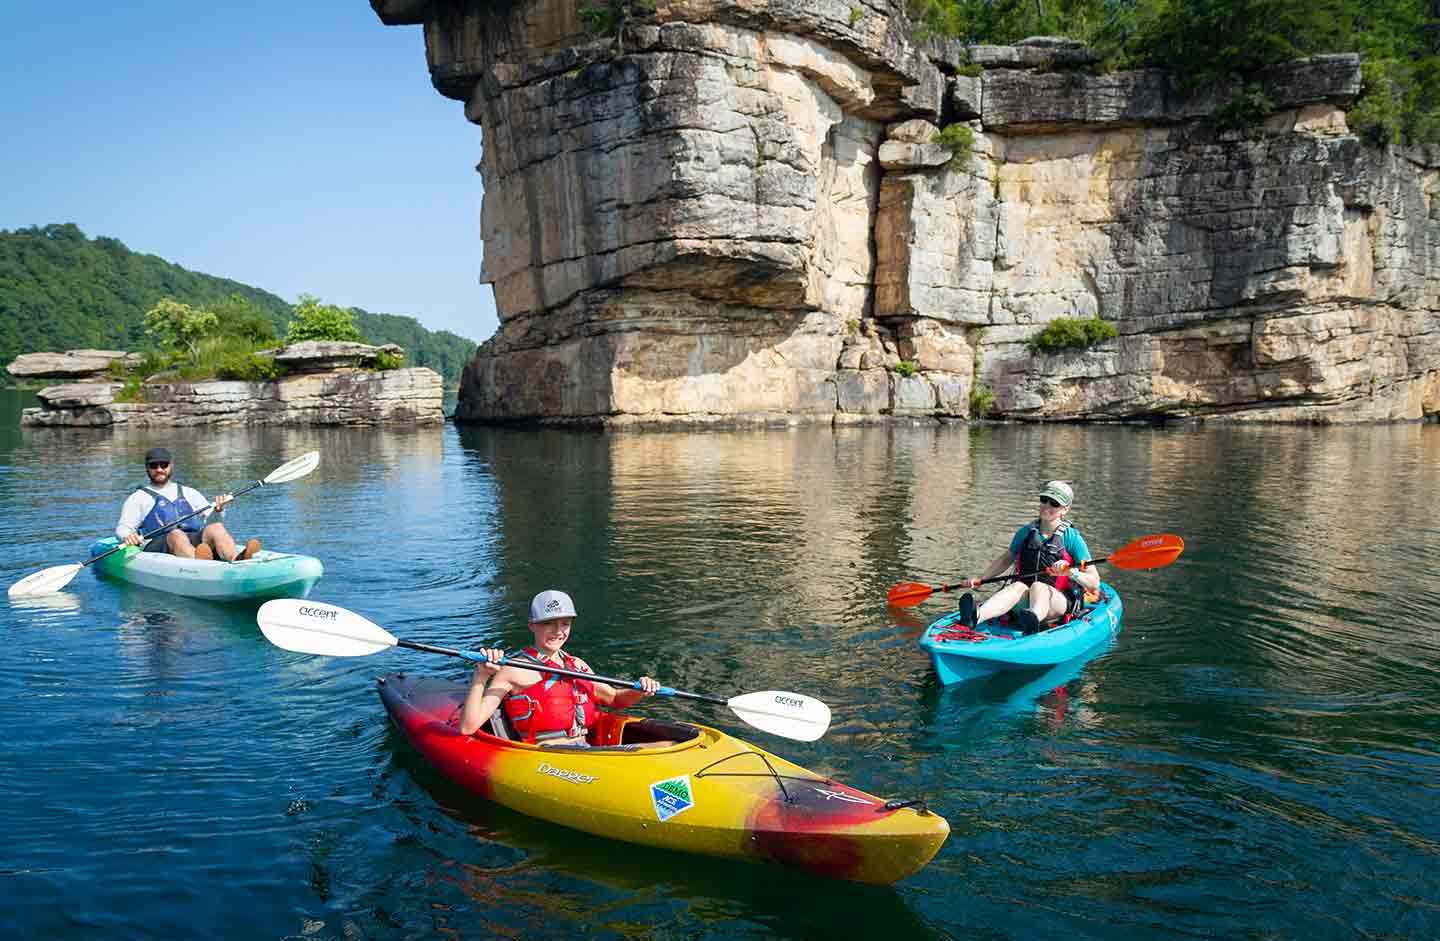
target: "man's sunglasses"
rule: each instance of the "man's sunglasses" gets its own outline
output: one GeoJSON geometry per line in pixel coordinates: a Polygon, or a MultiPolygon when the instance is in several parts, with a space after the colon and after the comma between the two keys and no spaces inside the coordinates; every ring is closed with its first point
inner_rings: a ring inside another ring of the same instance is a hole
{"type": "Polygon", "coordinates": [[[146,464],[148,469],[161,469],[170,467],[171,462],[167,461],[153,461],[146,464]]]}
{"type": "Polygon", "coordinates": [[[1040,501],[1042,504],[1057,508],[1063,506],[1059,502],[1049,497],[1041,496],[1040,501]]]}

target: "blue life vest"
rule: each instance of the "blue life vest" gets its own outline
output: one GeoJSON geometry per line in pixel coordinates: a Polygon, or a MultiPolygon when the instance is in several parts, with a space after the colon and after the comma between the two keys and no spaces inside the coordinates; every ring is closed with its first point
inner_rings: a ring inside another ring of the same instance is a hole
{"type": "MultiPolygon", "coordinates": [[[[191,507],[185,498],[183,486],[176,482],[178,499],[172,502],[148,486],[137,488],[150,494],[155,500],[155,504],[140,525],[139,530],[142,535],[150,533],[194,512],[195,508],[191,507]]],[[[178,528],[183,531],[194,533],[203,530],[205,524],[203,516],[195,516],[181,524],[178,528]]]]}

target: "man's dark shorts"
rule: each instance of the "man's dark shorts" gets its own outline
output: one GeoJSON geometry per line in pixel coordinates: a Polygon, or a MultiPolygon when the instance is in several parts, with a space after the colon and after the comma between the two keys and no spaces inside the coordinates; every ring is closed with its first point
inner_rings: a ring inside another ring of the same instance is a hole
{"type": "MultiPolygon", "coordinates": [[[[165,553],[169,552],[167,541],[169,534],[168,532],[149,541],[144,548],[143,552],[160,552],[165,553]]],[[[203,541],[203,533],[195,533],[185,532],[184,535],[188,536],[192,547],[198,547],[203,541]]]]}

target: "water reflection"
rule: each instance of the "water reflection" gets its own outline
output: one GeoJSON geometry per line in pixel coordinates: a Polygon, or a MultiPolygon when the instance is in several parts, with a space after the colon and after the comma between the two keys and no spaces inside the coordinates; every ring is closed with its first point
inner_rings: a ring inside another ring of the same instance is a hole
{"type": "Polygon", "coordinates": [[[929,715],[928,730],[941,747],[963,747],[976,737],[987,734],[1020,718],[1035,718],[1040,728],[1053,732],[1063,727],[1098,727],[1104,723],[1102,710],[1098,709],[1102,683],[1090,668],[1112,645],[1114,641],[1107,637],[1088,652],[1042,671],[1016,671],[999,673],[969,682],[945,686],[934,678],[926,685],[922,702],[929,715]]]}
{"type": "Polygon", "coordinates": [[[67,616],[79,610],[82,602],[79,596],[70,592],[61,591],[49,594],[22,595],[17,597],[7,597],[8,604],[17,616],[17,622],[38,626],[48,621],[63,622],[69,620],[67,616]]]}
{"type": "MultiPolygon", "coordinates": [[[[178,933],[211,924],[260,935],[397,937],[553,933],[555,926],[608,935],[847,937],[856,933],[1015,937],[1142,934],[1326,936],[1340,923],[1377,936],[1432,936],[1440,830],[1432,810],[1440,794],[1440,641],[1430,616],[1440,599],[1423,563],[1440,553],[1440,531],[1423,512],[1440,488],[1440,427],[1370,428],[911,427],[767,432],[626,434],[500,429],[173,429],[165,437],[205,492],[259,478],[297,453],[322,451],[316,474],[238,500],[235,527],[324,560],[328,572],[312,596],[356,611],[398,635],[455,647],[526,641],[525,604],[541,587],[566,587],[579,604],[574,650],[611,675],[655,674],[680,688],[731,695],[765,688],[805,691],[832,705],[832,732],[815,744],[775,740],[704,704],[646,703],[643,712],[717,725],[810,768],[887,797],[924,797],[953,824],[951,839],[926,869],[881,894],[769,869],[628,848],[535,822],[450,790],[388,730],[372,677],[401,669],[459,678],[465,665],[406,650],[353,659],[309,658],[271,648],[256,632],[253,607],[194,602],[81,574],[59,597],[0,608],[8,664],[0,673],[0,725],[9,746],[0,799],[17,810],[0,824],[24,906],[13,929],[23,935],[178,933]],[[1188,550],[1165,570],[1106,573],[1127,604],[1116,642],[1074,667],[942,689],[916,640],[922,626],[954,606],[953,592],[897,613],[885,607],[886,590],[900,579],[938,584],[976,573],[1035,511],[1035,487],[1056,476],[1076,485],[1074,519],[1098,554],[1152,532],[1180,532],[1188,550]]],[[[83,557],[91,539],[111,529],[152,434],[0,428],[0,580],[83,557]]]]}

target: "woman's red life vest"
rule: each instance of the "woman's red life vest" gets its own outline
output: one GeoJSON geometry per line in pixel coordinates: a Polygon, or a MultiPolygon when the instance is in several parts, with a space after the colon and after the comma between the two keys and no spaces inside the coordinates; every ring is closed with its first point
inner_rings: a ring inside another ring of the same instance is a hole
{"type": "MultiPolygon", "coordinates": [[[[596,723],[597,713],[593,695],[595,686],[592,681],[554,675],[545,676],[543,666],[538,664],[526,667],[542,673],[542,680],[525,688],[507,693],[502,702],[505,717],[517,733],[530,742],[535,742],[537,737],[546,733],[562,732],[567,737],[575,737],[583,734],[596,723]]],[[[574,671],[579,669],[575,659],[560,651],[561,667],[574,671]]],[[[536,660],[543,659],[537,650],[527,648],[524,653],[536,660]]]]}
{"type": "Polygon", "coordinates": [[[1057,577],[1044,573],[1044,569],[1062,559],[1073,564],[1074,560],[1064,547],[1064,534],[1069,525],[1067,521],[1062,521],[1053,534],[1047,540],[1042,534],[1039,521],[1032,523],[1015,561],[1016,572],[1022,574],[1040,572],[1038,576],[1018,579],[1029,586],[1037,577],[1042,582],[1048,584],[1063,592],[1069,587],[1071,579],[1067,576],[1057,577]]]}

